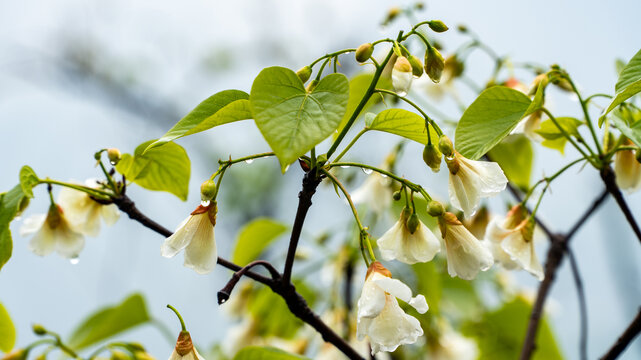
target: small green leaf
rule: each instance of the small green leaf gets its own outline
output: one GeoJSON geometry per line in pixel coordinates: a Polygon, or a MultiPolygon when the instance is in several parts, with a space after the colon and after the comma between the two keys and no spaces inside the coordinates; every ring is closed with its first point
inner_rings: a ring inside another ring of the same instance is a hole
{"type": "Polygon", "coordinates": [[[27,197],[32,198],[34,197],[32,189],[39,183],[39,179],[34,170],[30,167],[25,165],[21,169],[19,174],[20,182],[23,192],[27,197]]]}
{"type": "Polygon", "coordinates": [[[602,124],[604,120],[606,115],[626,100],[640,92],[641,92],[641,79],[630,84],[621,91],[617,93],[606,110],[600,118],[599,120],[599,124],[602,124]]]}
{"type": "Polygon", "coordinates": [[[524,118],[532,114],[543,107],[545,94],[545,89],[548,84],[548,79],[546,75],[539,83],[537,90],[533,99],[526,111],[521,118],[524,118]]]}
{"type": "Polygon", "coordinates": [[[463,156],[473,160],[477,160],[491,149],[510,133],[516,126],[530,106],[531,100],[524,94],[517,90],[501,86],[494,86],[482,92],[479,96],[465,111],[456,128],[455,141],[455,147],[463,156]]]}
{"type": "Polygon", "coordinates": [[[168,143],[164,146],[149,149],[147,147],[155,141],[151,140],[139,145],[135,150],[133,156],[129,154],[123,154],[121,160],[116,166],[117,171],[125,176],[127,180],[132,181],[142,187],[150,190],[161,191],[165,191],[175,195],[184,201],[187,199],[190,174],[190,162],[186,152],[180,145],[173,143],[168,143]],[[144,154],[145,149],[148,149],[144,154]]]}
{"type": "Polygon", "coordinates": [[[523,190],[527,190],[529,187],[533,161],[533,151],[531,143],[526,137],[521,134],[515,134],[507,137],[493,148],[488,154],[492,161],[497,162],[500,166],[509,180],[523,190]]]}
{"type": "Polygon", "coordinates": [[[639,50],[630,60],[623,68],[620,73],[618,80],[615,86],[615,92],[618,93],[622,91],[629,86],[637,81],[641,80],[641,50],[639,50]]]}
{"type": "MultiPolygon", "coordinates": [[[[349,82],[349,99],[347,104],[346,111],[337,129],[337,131],[334,135],[334,139],[338,135],[347,123],[358,105],[362,99],[374,78],[374,74],[370,73],[362,73],[354,76],[349,82]]],[[[360,112],[360,115],[366,113],[368,109],[382,100],[382,95],[374,94],[368,101],[360,112]]],[[[388,79],[381,77],[378,82],[376,88],[380,88],[387,89],[391,87],[391,84],[388,79]]]]}
{"type": "MultiPolygon", "coordinates": [[[[370,124],[369,129],[392,133],[423,144],[427,144],[428,138],[425,126],[426,121],[423,117],[413,112],[401,109],[388,109],[379,113],[370,124]]],[[[433,143],[438,143],[438,136],[432,126],[430,126],[430,135],[433,143]]]]}
{"type": "Polygon", "coordinates": [[[150,321],[151,319],[148,314],[144,299],[140,294],[133,294],[118,305],[104,308],[94,313],[81,323],[72,334],[69,341],[69,345],[75,349],[82,349],[92,345],[130,329],[150,321]]]}
{"type": "Polygon", "coordinates": [[[16,337],[16,332],[15,327],[7,311],[4,306],[0,302],[0,350],[6,353],[13,349],[15,345],[16,337]]]}
{"type": "Polygon", "coordinates": [[[12,254],[12,239],[9,225],[12,220],[28,206],[29,198],[24,191],[22,185],[17,185],[9,191],[5,193],[0,194],[0,269],[10,258],[12,254]]]}
{"type": "Polygon", "coordinates": [[[236,245],[233,254],[232,261],[237,264],[243,266],[256,259],[270,243],[274,241],[279,235],[283,234],[288,227],[286,225],[269,218],[258,218],[245,225],[240,231],[236,240],[236,245]]]}
{"type": "MultiPolygon", "coordinates": [[[[539,129],[535,130],[536,133],[542,136],[545,140],[540,145],[559,151],[562,155],[564,152],[565,146],[568,140],[550,118],[546,120],[543,121],[539,129]]],[[[578,135],[578,127],[584,123],[579,120],[571,117],[561,117],[556,119],[560,126],[570,135],[578,135]]]]}
{"type": "Polygon", "coordinates": [[[337,73],[328,75],[321,80],[311,93],[307,93],[301,81],[293,71],[280,67],[270,67],[262,70],[253,83],[250,96],[250,104],[256,125],[280,161],[283,173],[289,165],[333,133],[337,128],[345,112],[349,95],[349,82],[345,76],[337,73]]]}
{"type": "Polygon", "coordinates": [[[270,347],[248,346],[239,351],[233,359],[236,360],[303,360],[310,359],[299,355],[288,353],[279,349],[274,348],[270,347]]]}
{"type": "Polygon", "coordinates": [[[621,117],[619,112],[615,110],[610,117],[613,125],[624,135],[633,142],[637,146],[641,147],[641,120],[637,120],[631,125],[625,120],[621,117]]]}
{"type": "Polygon", "coordinates": [[[252,116],[248,106],[248,94],[239,90],[227,90],[216,93],[202,102],[194,109],[179,121],[164,135],[159,139],[148,146],[143,153],[145,153],[149,150],[179,138],[207,130],[213,127],[224,124],[240,120],[248,119],[252,116]]]}

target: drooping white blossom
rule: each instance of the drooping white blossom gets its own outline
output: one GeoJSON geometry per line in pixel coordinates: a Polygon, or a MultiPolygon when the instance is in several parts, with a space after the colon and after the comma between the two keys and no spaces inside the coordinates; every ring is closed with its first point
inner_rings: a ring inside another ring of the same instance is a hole
{"type": "Polygon", "coordinates": [[[175,347],[172,353],[169,358],[169,360],[203,360],[205,359],[201,356],[193,345],[189,332],[185,331],[181,331],[176,343],[175,347]]]}
{"type": "MultiPolygon", "coordinates": [[[[623,150],[617,152],[615,156],[615,164],[614,168],[616,184],[621,189],[631,192],[637,191],[641,186],[641,163],[638,162],[635,156],[635,152],[632,150],[623,150]]],[[[626,140],[624,145],[629,146],[634,145],[630,140],[626,140]]]]}
{"type": "Polygon", "coordinates": [[[45,256],[55,251],[61,256],[67,258],[73,258],[77,257],[84,246],[85,242],[84,236],[73,229],[60,206],[54,204],[50,206],[49,210],[47,214],[38,214],[25,219],[19,232],[23,236],[30,234],[34,234],[29,243],[29,249],[38,255],[45,256]]]}
{"type": "Polygon", "coordinates": [[[215,241],[214,230],[216,211],[216,203],[214,202],[206,206],[200,205],[191,214],[188,218],[183,221],[172,235],[165,240],[161,247],[161,255],[168,258],[175,256],[179,252],[184,249],[184,266],[191,268],[199,274],[205,274],[212,271],[217,262],[217,250],[215,241]]]}
{"type": "Polygon", "coordinates": [[[448,268],[448,273],[453,277],[457,276],[466,280],[471,280],[475,278],[479,271],[486,271],[491,267],[494,261],[492,254],[485,244],[474,237],[452,213],[446,212],[439,219],[439,225],[443,239],[445,244],[448,268]]]}
{"type": "Polygon", "coordinates": [[[351,194],[351,198],[354,204],[365,204],[375,213],[379,215],[383,214],[385,210],[387,210],[391,204],[393,192],[392,188],[390,186],[390,180],[382,176],[376,172],[372,172],[367,178],[364,183],[351,194]]]}
{"type": "MultiPolygon", "coordinates": [[[[91,198],[87,193],[69,188],[63,187],[59,193],[58,202],[65,212],[66,216],[73,228],[85,235],[90,236],[97,236],[100,229],[100,218],[108,225],[112,225],[119,219],[119,210],[115,204],[101,204],[91,198]]],[[[85,185],[96,188],[97,182],[94,180],[87,180],[85,185]]]]}
{"type": "Polygon", "coordinates": [[[524,207],[519,204],[512,208],[506,217],[497,217],[493,218],[488,226],[485,237],[486,241],[490,243],[492,251],[496,261],[500,263],[507,269],[521,268],[527,271],[536,277],[540,281],[544,279],[544,274],[542,266],[536,255],[533,238],[534,230],[534,222],[527,218],[527,213],[524,207]]]}
{"type": "Polygon", "coordinates": [[[445,158],[450,172],[449,181],[449,195],[451,204],[464,212],[465,217],[473,216],[480,204],[480,199],[493,196],[504,190],[508,181],[501,168],[496,162],[478,161],[468,159],[464,157],[458,152],[454,152],[454,156],[450,159],[445,158]]]}
{"type": "Polygon", "coordinates": [[[372,355],[380,351],[393,352],[399,345],[415,343],[419,336],[423,335],[423,331],[418,320],[407,314],[400,308],[397,298],[406,302],[420,313],[424,313],[429,309],[423,294],[412,298],[412,292],[410,288],[399,280],[391,278],[391,273],[378,262],[373,262],[369,267],[361,295],[358,301],[357,336],[360,341],[368,336],[372,349],[372,355]]]}
{"type": "Polygon", "coordinates": [[[408,221],[411,215],[411,210],[407,208],[401,212],[399,220],[382,236],[377,241],[381,255],[384,260],[397,260],[409,264],[413,264],[419,262],[429,262],[440,250],[440,242],[428,228],[419,220],[413,233],[408,225],[408,221]]]}
{"type": "Polygon", "coordinates": [[[456,331],[448,330],[439,335],[437,347],[430,353],[429,359],[434,360],[477,360],[479,353],[478,344],[473,340],[464,336],[456,331]]]}

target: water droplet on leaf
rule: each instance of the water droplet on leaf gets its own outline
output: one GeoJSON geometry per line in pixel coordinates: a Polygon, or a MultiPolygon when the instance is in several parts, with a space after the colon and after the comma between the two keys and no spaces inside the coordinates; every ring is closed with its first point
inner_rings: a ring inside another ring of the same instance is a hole
{"type": "Polygon", "coordinates": [[[77,265],[79,262],[79,257],[77,256],[75,256],[69,259],[70,264],[75,265],[77,265]]]}
{"type": "Polygon", "coordinates": [[[374,171],[373,170],[366,168],[361,168],[364,173],[369,175],[370,174],[374,171]]]}
{"type": "Polygon", "coordinates": [[[245,163],[250,164],[255,160],[253,159],[249,159],[245,160],[245,163]]]}

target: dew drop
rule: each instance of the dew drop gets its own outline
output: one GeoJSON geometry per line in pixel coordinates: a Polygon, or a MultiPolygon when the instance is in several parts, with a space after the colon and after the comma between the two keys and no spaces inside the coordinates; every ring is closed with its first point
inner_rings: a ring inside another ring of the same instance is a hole
{"type": "Polygon", "coordinates": [[[397,95],[403,97],[405,97],[407,95],[407,91],[399,90],[401,91],[396,91],[397,95]]]}
{"type": "Polygon", "coordinates": [[[387,175],[385,174],[380,174],[383,178],[387,178],[387,175]]]}
{"type": "Polygon", "coordinates": [[[114,161],[110,161],[110,164],[113,166],[117,165],[116,164],[116,162],[114,161]]]}
{"type": "Polygon", "coordinates": [[[344,169],[350,168],[349,167],[349,166],[339,166],[344,169]]]}
{"type": "Polygon", "coordinates": [[[370,174],[373,172],[371,169],[363,168],[361,168],[364,173],[369,175],[370,174]]]}
{"type": "Polygon", "coordinates": [[[202,202],[201,200],[201,205],[205,207],[209,206],[210,202],[209,200],[203,200],[202,202]]]}
{"type": "Polygon", "coordinates": [[[245,160],[245,163],[250,164],[255,160],[253,159],[249,159],[245,160]]]}
{"type": "Polygon", "coordinates": [[[220,302],[221,304],[226,302],[228,300],[224,299],[221,299],[220,302]]]}
{"type": "Polygon", "coordinates": [[[77,256],[73,256],[73,257],[69,259],[70,264],[75,265],[77,265],[79,262],[79,257],[77,256]]]}
{"type": "Polygon", "coordinates": [[[290,166],[288,165],[287,165],[284,171],[284,172],[288,172],[286,171],[288,170],[290,166]]]}

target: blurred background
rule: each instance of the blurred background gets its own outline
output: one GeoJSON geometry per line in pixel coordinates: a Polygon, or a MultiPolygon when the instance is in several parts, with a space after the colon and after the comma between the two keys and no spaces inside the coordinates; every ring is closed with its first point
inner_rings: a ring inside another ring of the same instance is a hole
{"type": "MultiPolygon", "coordinates": [[[[263,67],[277,65],[298,69],[326,53],[397,34],[412,25],[404,18],[384,28],[380,25],[390,5],[408,6],[414,2],[364,1],[182,1],[11,1],[0,1],[0,112],[2,165],[0,187],[4,192],[18,183],[19,168],[27,163],[42,177],[80,181],[101,175],[94,166],[93,153],[100,148],[115,147],[130,153],[140,143],[160,136],[203,99],[223,89],[250,90],[253,79],[263,67]]],[[[216,292],[227,282],[230,273],[220,267],[204,277],[182,266],[182,254],[171,260],[159,256],[162,237],[123,216],[114,227],[103,228],[98,238],[88,238],[77,265],[55,255],[40,258],[27,249],[28,238],[18,236],[20,221],[13,222],[14,246],[13,257],[0,273],[0,299],[17,325],[19,346],[35,340],[30,324],[38,322],[62,334],[69,334],[86,315],[102,306],[117,303],[134,291],[145,295],[151,314],[177,332],[176,319],[165,307],[168,302],[181,310],[195,340],[205,346],[222,339],[232,324],[224,309],[216,304],[216,292]]],[[[639,3],[628,1],[516,2],[507,0],[478,2],[458,1],[427,2],[425,10],[416,14],[417,21],[441,18],[452,30],[437,37],[445,56],[465,39],[454,30],[456,24],[465,24],[500,55],[546,65],[557,63],[568,70],[584,93],[613,93],[616,80],[615,59],[629,60],[639,49],[639,3]]],[[[584,279],[589,315],[589,357],[603,355],[637,313],[641,296],[641,248],[615,203],[610,198],[571,241],[584,279]]],[[[228,258],[239,227],[256,216],[270,216],[291,225],[302,172],[293,167],[282,177],[275,159],[266,159],[230,169],[221,190],[216,237],[220,255],[228,258]]],[[[144,213],[173,230],[199,202],[199,184],[217,169],[217,160],[270,150],[252,122],[239,122],[177,141],[189,152],[192,168],[189,200],[183,203],[171,194],[146,191],[132,184],[127,192],[144,213]]],[[[566,231],[602,190],[603,184],[595,170],[575,168],[556,181],[538,213],[556,231],[566,231]]],[[[563,353],[570,359],[578,357],[579,312],[575,288],[566,260],[560,270],[549,300],[548,310],[563,353]]],[[[310,238],[344,225],[352,215],[330,186],[320,188],[305,229],[310,238]]],[[[406,144],[398,169],[442,199],[447,199],[447,174],[432,175],[423,164],[419,144],[406,144]]],[[[353,158],[376,165],[396,143],[394,136],[368,133],[354,148],[353,158]]],[[[577,156],[569,147],[563,159],[557,152],[537,146],[532,181],[556,170],[577,156]]],[[[155,327],[139,327],[125,336],[144,343],[153,355],[162,358],[174,348],[155,327]]],[[[482,52],[473,54],[465,74],[481,83],[490,76],[493,64],[482,52]]],[[[566,94],[553,91],[551,107],[560,116],[580,116],[578,102],[566,94]]],[[[24,216],[47,211],[45,187],[37,187],[36,198],[24,216]]],[[[458,119],[461,114],[456,102],[428,103],[450,119],[458,119]]],[[[526,273],[517,273],[514,282],[534,294],[538,282],[526,273]]],[[[347,75],[362,71],[348,55],[340,60],[347,75]]],[[[641,359],[641,341],[637,340],[621,358],[641,359]]],[[[639,193],[626,197],[635,215],[641,216],[639,193]]],[[[490,202],[490,208],[501,212],[508,193],[490,202]]],[[[460,100],[468,105],[476,95],[462,90],[460,100]]],[[[353,189],[364,180],[366,174],[354,173],[353,189]]],[[[539,259],[545,260],[546,243],[538,246],[539,259]]],[[[396,220],[391,216],[378,226],[383,230],[396,220]]],[[[276,248],[286,246],[281,238],[276,248]]]]}

